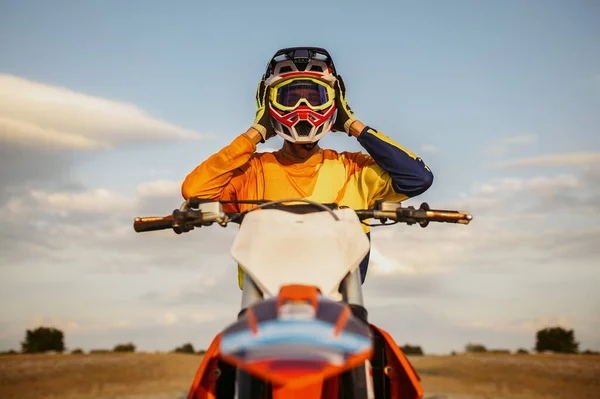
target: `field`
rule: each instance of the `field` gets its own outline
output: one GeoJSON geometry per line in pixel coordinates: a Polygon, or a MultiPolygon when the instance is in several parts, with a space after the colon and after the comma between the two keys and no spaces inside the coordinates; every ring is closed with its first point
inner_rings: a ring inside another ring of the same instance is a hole
{"type": "MultiPolygon", "coordinates": [[[[185,397],[201,358],[197,355],[173,354],[109,354],[88,355],[10,355],[0,356],[0,398],[9,399],[180,399],[185,397]]],[[[421,376],[426,398],[447,399],[502,399],[506,398],[525,399],[591,399],[600,398],[600,356],[590,355],[502,355],[481,354],[471,355],[410,357],[411,361],[421,376]]]]}

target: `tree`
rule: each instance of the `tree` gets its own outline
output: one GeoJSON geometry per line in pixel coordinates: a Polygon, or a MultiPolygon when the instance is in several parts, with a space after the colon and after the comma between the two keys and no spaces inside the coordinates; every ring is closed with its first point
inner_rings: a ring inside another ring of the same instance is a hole
{"type": "Polygon", "coordinates": [[[529,353],[526,349],[520,348],[515,352],[518,354],[527,354],[529,353]]]}
{"type": "Polygon", "coordinates": [[[400,348],[404,354],[409,355],[419,355],[421,356],[425,354],[420,346],[412,346],[408,344],[405,345],[400,347],[400,348]]]}
{"type": "Polygon", "coordinates": [[[559,326],[548,327],[538,331],[536,335],[536,344],[535,348],[537,352],[550,351],[560,353],[577,353],[578,351],[579,343],[575,341],[574,332],[573,330],[567,330],[559,326]]]}
{"type": "Polygon", "coordinates": [[[588,349],[587,349],[582,352],[581,353],[585,355],[599,355],[600,353],[599,351],[595,351],[588,349]]]}
{"type": "Polygon", "coordinates": [[[469,343],[465,346],[465,352],[476,353],[478,353],[487,352],[487,348],[483,345],[479,344],[469,343]]]}
{"type": "Polygon", "coordinates": [[[505,349],[499,348],[497,349],[490,349],[486,351],[493,354],[510,354],[510,350],[509,349],[505,349]]]}
{"type": "Polygon", "coordinates": [[[195,352],[195,350],[192,344],[191,343],[187,343],[183,345],[174,349],[174,352],[177,353],[183,353],[194,354],[195,352]]]}
{"type": "Polygon", "coordinates": [[[76,348],[71,351],[72,354],[82,354],[85,352],[80,348],[76,348]]]}
{"type": "Polygon", "coordinates": [[[91,354],[103,354],[110,353],[111,351],[107,349],[92,349],[88,352],[91,354]]]}
{"type": "Polygon", "coordinates": [[[53,327],[39,327],[34,330],[27,330],[26,333],[25,341],[21,342],[22,352],[25,353],[42,353],[52,351],[60,352],[61,353],[65,350],[64,339],[64,332],[53,327]]]}
{"type": "Polygon", "coordinates": [[[136,347],[133,343],[129,342],[131,343],[123,343],[119,344],[114,347],[113,352],[135,352],[136,348],[136,347]]]}

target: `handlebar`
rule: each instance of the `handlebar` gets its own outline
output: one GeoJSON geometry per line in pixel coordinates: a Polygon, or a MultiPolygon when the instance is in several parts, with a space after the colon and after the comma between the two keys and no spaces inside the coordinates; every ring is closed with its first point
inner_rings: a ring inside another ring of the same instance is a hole
{"type": "MultiPolygon", "coordinates": [[[[340,220],[333,210],[340,208],[335,204],[324,204],[304,199],[292,199],[273,201],[252,201],[248,200],[228,201],[215,201],[190,198],[181,205],[180,209],[174,210],[172,214],[167,216],[138,217],[134,219],[134,231],[143,232],[171,229],[178,234],[190,231],[196,227],[207,226],[216,222],[224,227],[229,223],[241,223],[245,214],[260,208],[267,209],[280,209],[297,213],[305,213],[318,210],[330,212],[335,219],[340,220]],[[255,204],[255,206],[244,212],[234,213],[223,212],[221,204],[255,204]],[[295,204],[282,205],[287,202],[295,202],[295,204]],[[304,202],[304,204],[297,204],[297,202],[304,202]]],[[[360,220],[371,219],[378,219],[381,224],[375,226],[390,224],[386,223],[389,219],[395,223],[418,224],[422,227],[426,227],[430,222],[469,224],[473,217],[468,213],[449,210],[432,210],[427,203],[422,203],[418,209],[412,206],[402,207],[401,202],[378,201],[373,209],[354,210],[360,220]]]]}
{"type": "Polygon", "coordinates": [[[405,223],[409,225],[418,224],[422,227],[426,227],[431,222],[453,223],[464,224],[469,224],[473,216],[465,212],[460,212],[449,210],[432,210],[426,202],[422,203],[420,208],[416,209],[412,206],[407,207],[403,207],[398,203],[383,202],[378,205],[381,209],[356,210],[357,215],[361,220],[369,218],[384,220],[389,219],[401,223],[405,223]]]}
{"type": "Polygon", "coordinates": [[[162,230],[168,229],[172,228],[173,216],[169,215],[164,217],[136,217],[134,220],[134,230],[137,232],[144,232],[162,230]]]}

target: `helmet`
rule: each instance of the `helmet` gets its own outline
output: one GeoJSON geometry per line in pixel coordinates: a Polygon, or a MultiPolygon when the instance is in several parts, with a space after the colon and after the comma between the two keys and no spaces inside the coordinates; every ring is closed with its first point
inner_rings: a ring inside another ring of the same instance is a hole
{"type": "Polygon", "coordinates": [[[337,78],[337,74],[331,57],[325,49],[313,47],[293,47],[279,50],[271,59],[262,78],[263,83],[270,87],[270,95],[269,110],[274,131],[286,140],[295,143],[315,143],[328,133],[335,120],[336,113],[334,84],[337,78]]]}

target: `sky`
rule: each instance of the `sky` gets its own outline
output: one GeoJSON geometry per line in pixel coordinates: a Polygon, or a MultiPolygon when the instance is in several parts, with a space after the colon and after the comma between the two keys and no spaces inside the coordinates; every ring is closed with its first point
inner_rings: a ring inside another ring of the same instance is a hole
{"type": "MultiPolygon", "coordinates": [[[[328,48],[346,84],[348,101],[359,119],[421,156],[436,176],[432,188],[404,205],[428,202],[433,208],[467,210],[475,216],[471,225],[396,226],[374,229],[372,259],[364,290],[371,321],[391,333],[399,344],[421,345],[426,353],[461,351],[468,342],[485,344],[488,348],[533,349],[537,329],[557,325],[574,330],[581,349],[600,350],[600,89],[600,3],[590,0],[466,1],[311,1],[295,2],[239,1],[58,1],[5,0],[0,2],[0,339],[0,350],[19,349],[26,329],[49,324],[64,330],[67,348],[100,349],[132,341],[143,351],[170,350],[186,342],[205,349],[218,331],[236,318],[240,300],[235,263],[228,254],[237,226],[205,228],[180,236],[168,231],[137,235],[131,226],[134,216],[167,215],[181,203],[180,183],[192,169],[249,128],[255,116],[255,88],[270,57],[281,47],[308,45],[328,48]]],[[[354,138],[331,132],[320,145],[342,151],[364,151],[354,138]]],[[[282,141],[278,137],[258,146],[259,152],[279,148],[282,141]]]]}

